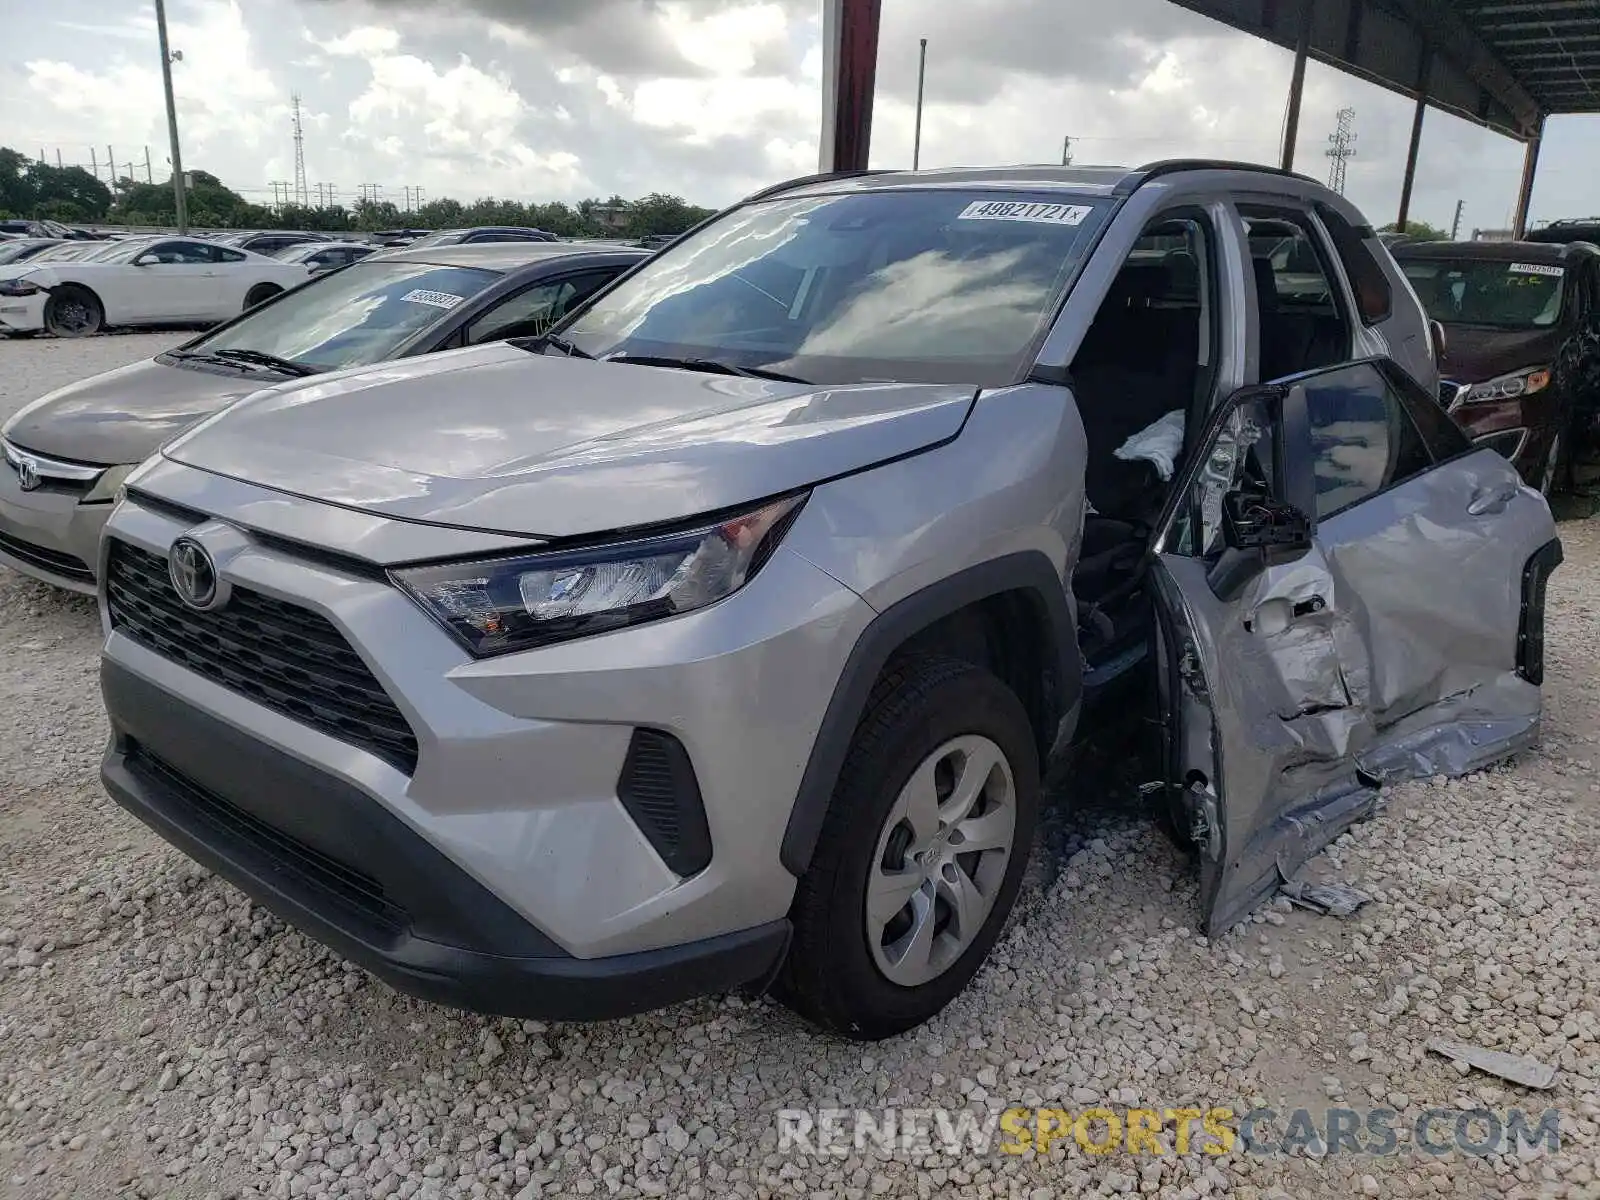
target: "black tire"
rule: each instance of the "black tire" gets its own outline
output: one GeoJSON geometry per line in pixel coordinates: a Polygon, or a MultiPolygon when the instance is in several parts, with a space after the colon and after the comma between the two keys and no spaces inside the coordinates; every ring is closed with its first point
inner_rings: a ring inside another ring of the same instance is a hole
{"type": "Polygon", "coordinates": [[[59,338],[90,336],[104,329],[104,309],[98,298],[86,288],[71,284],[65,284],[52,289],[44,309],[44,321],[47,331],[59,338]]]}
{"type": "Polygon", "coordinates": [[[876,1040],[904,1032],[933,1017],[969,983],[995,943],[1014,904],[1026,865],[1038,815],[1040,785],[1036,738],[1019,698],[996,677],[974,666],[948,658],[922,657],[891,663],[872,692],[845,761],[809,869],[799,883],[791,912],[795,932],[787,959],[772,988],[778,999],[823,1029],[857,1040],[876,1040]],[[884,829],[898,796],[914,771],[948,741],[966,735],[986,737],[1002,751],[1011,772],[1015,822],[1009,857],[992,906],[975,937],[939,975],[915,987],[892,983],[876,964],[866,925],[867,883],[884,829]]]}
{"type": "Polygon", "coordinates": [[[271,299],[281,293],[284,289],[270,284],[258,284],[250,290],[245,299],[244,311],[247,311],[271,299]]]}

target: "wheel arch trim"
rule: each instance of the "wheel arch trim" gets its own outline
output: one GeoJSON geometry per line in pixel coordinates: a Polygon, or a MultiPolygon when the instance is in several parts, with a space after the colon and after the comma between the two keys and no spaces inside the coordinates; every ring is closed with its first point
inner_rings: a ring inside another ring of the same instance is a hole
{"type": "Polygon", "coordinates": [[[1053,677],[1044,692],[1042,745],[1048,749],[1056,726],[1078,701],[1082,685],[1082,669],[1077,646],[1076,625],[1067,596],[1067,585],[1042,551],[1023,551],[971,566],[905,598],[878,614],[860,634],[844,665],[814,741],[780,845],[780,863],[798,879],[809,866],[851,742],[878,677],[895,652],[938,621],[972,605],[1004,593],[1021,592],[1037,598],[1045,618],[1045,636],[1051,641],[1043,668],[1053,677]]]}

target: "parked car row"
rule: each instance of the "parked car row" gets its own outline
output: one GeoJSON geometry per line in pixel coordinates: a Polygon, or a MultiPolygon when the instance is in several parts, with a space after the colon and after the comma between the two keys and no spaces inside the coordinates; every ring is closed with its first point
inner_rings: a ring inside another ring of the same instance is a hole
{"type": "Polygon", "coordinates": [[[607,1018],[733,987],[767,988],[818,1025],[852,1038],[884,1038],[927,1020],[962,990],[998,940],[1027,866],[1045,756],[1122,724],[1138,734],[1147,793],[1198,864],[1203,927],[1227,929],[1405,778],[1476,771],[1538,740],[1545,584],[1562,553],[1546,500],[1443,413],[1436,345],[1412,284],[1351,203],[1311,180],[1245,165],[1188,160],[1133,169],[1053,167],[811,177],[764,191],[657,253],[444,245],[373,256],[305,284],[171,353],[36,402],[4,425],[0,548],[19,569],[80,589],[97,579],[105,633],[101,680],[112,732],[101,776],[118,804],[291,922],[407,992],[485,1012],[564,1019],[607,1018]]]}

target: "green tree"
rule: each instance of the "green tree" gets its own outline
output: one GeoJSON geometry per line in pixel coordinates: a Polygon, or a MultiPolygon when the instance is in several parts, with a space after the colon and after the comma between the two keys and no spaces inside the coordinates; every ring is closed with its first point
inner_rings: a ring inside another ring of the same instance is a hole
{"type": "Polygon", "coordinates": [[[111,188],[82,167],[59,167],[36,161],[27,169],[34,207],[41,217],[66,221],[95,221],[104,219],[111,205],[112,197],[111,188]]]}
{"type": "MultiPolygon", "coordinates": [[[[1405,235],[1419,241],[1448,241],[1450,236],[1448,231],[1416,219],[1408,219],[1406,228],[1405,235]]],[[[1396,223],[1391,223],[1382,227],[1381,232],[1397,232],[1396,223]]]]}
{"type": "Polygon", "coordinates": [[[711,214],[712,210],[690,205],[680,197],[659,193],[653,193],[630,205],[628,231],[629,236],[642,237],[654,234],[681,234],[711,214]]]}
{"type": "Polygon", "coordinates": [[[427,202],[420,206],[415,215],[419,226],[430,229],[458,228],[465,223],[464,208],[460,202],[451,197],[427,202]]]}
{"type": "Polygon", "coordinates": [[[7,147],[0,147],[0,209],[19,215],[30,212],[33,201],[32,186],[27,173],[30,160],[20,152],[7,147]]]}

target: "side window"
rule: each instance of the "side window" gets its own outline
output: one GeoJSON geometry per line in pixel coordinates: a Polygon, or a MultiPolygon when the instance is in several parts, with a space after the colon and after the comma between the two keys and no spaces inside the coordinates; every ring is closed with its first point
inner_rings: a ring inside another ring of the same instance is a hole
{"type": "Polygon", "coordinates": [[[1265,382],[1350,360],[1354,338],[1335,279],[1307,214],[1294,210],[1240,205],[1240,214],[1245,222],[1255,284],[1259,335],[1259,378],[1265,382]]]}
{"type": "Polygon", "coordinates": [[[566,310],[576,290],[572,280],[558,280],[532,286],[497,303],[467,324],[466,331],[467,344],[518,337],[538,336],[551,326],[566,310]]]}
{"type": "Polygon", "coordinates": [[[245,260],[245,255],[241,252],[230,249],[218,247],[214,248],[215,260],[222,262],[239,262],[245,260]]]}
{"type": "Polygon", "coordinates": [[[151,248],[144,257],[151,258],[162,264],[204,264],[212,262],[212,247],[196,243],[171,241],[158,243],[151,248]]]}
{"type": "Polygon", "coordinates": [[[1430,469],[1434,460],[1402,397],[1375,365],[1363,363],[1307,379],[1295,390],[1303,392],[1311,446],[1317,520],[1325,519],[1430,469]]]}
{"type": "Polygon", "coordinates": [[[1370,228],[1357,229],[1329,206],[1320,204],[1316,206],[1317,214],[1326,229],[1351,283],[1360,317],[1365,324],[1374,325],[1387,320],[1392,312],[1393,297],[1391,282],[1369,244],[1375,236],[1370,228]]]}

